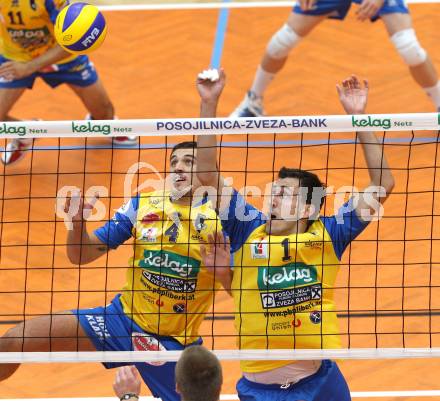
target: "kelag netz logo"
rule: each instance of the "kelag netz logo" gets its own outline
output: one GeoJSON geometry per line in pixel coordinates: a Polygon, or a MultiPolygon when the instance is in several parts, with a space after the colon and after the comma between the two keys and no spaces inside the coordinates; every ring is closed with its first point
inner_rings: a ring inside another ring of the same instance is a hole
{"type": "Polygon", "coordinates": [[[391,128],[391,119],[387,118],[382,119],[378,118],[373,118],[370,116],[366,116],[362,118],[356,117],[357,116],[352,116],[352,127],[378,127],[382,128],[386,130],[391,128]]]}
{"type": "Polygon", "coordinates": [[[101,133],[104,135],[109,135],[111,132],[111,126],[107,124],[102,124],[92,123],[90,120],[89,122],[81,124],[76,123],[72,121],[72,132],[77,133],[81,133],[94,132],[101,133]]]}

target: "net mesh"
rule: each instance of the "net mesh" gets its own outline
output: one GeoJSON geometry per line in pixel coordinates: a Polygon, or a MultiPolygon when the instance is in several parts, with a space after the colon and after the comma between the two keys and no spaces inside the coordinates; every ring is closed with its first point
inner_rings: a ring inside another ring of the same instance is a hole
{"type": "MultiPolygon", "coordinates": [[[[0,324],[2,333],[20,322],[62,311],[108,305],[122,289],[134,250],[132,238],[91,263],[76,265],[70,262],[66,254],[67,219],[62,209],[66,196],[77,190],[88,199],[99,193],[99,202],[86,224],[89,232],[112,220],[115,211],[136,194],[166,185],[164,180],[170,172],[169,161],[171,147],[180,142],[195,139],[194,135],[178,136],[179,130],[161,136],[145,127],[145,136],[137,147],[129,148],[114,147],[105,132],[86,132],[102,138],[84,138],[74,130],[69,134],[67,121],[61,134],[68,137],[37,140],[20,163],[1,167],[0,238],[0,324]]],[[[340,264],[341,268],[333,290],[344,355],[335,350],[290,353],[269,351],[272,359],[341,357],[434,356],[440,341],[439,251],[438,156],[437,115],[432,115],[431,131],[392,131],[368,126],[359,129],[381,129],[377,133],[397,182],[392,195],[384,205],[383,217],[369,225],[361,235],[347,247],[340,264]]],[[[249,134],[242,128],[228,134],[227,128],[217,127],[224,135],[218,137],[219,169],[224,177],[230,177],[233,187],[244,193],[247,201],[259,208],[264,208],[266,184],[275,181],[279,169],[283,166],[308,170],[318,175],[328,188],[322,215],[331,215],[352,195],[353,187],[362,189],[368,185],[369,177],[361,147],[353,133],[340,133],[348,127],[320,133],[286,132],[284,128],[257,128],[256,124],[249,134]]],[[[199,332],[205,344],[225,359],[269,359],[265,350],[240,353],[236,349],[242,335],[240,327],[234,328],[234,315],[247,312],[234,309],[233,301],[224,289],[211,285],[196,291],[216,291],[206,314],[200,310],[187,310],[181,302],[173,300],[175,318],[204,315],[199,332]]],[[[54,360],[46,354],[26,356],[1,353],[2,361],[54,360]]],[[[170,302],[169,294],[162,292],[154,301],[158,306],[155,320],[160,334],[161,302],[170,302]]],[[[148,358],[156,360],[177,360],[179,353],[154,352],[148,358]]],[[[212,135],[213,131],[202,124],[191,128],[190,134],[212,135]]],[[[128,122],[110,122],[113,136],[119,133],[113,127],[129,126],[128,122]]],[[[276,336],[276,330],[256,332],[257,336],[276,336]]],[[[104,354],[96,354],[88,360],[107,360],[104,354]]],[[[123,360],[136,360],[136,354],[124,354],[123,360]]],[[[160,268],[156,275],[161,280],[168,274],[160,268]]],[[[154,233],[144,233],[144,241],[153,240],[154,233]]],[[[304,127],[291,127],[286,131],[303,131],[304,127]]],[[[78,358],[65,353],[63,361],[78,358]]],[[[170,286],[162,281],[162,290],[169,290],[170,286]]],[[[295,315],[289,324],[298,325],[295,315]]],[[[41,351],[62,351],[50,347],[41,351]]],[[[28,351],[24,342],[21,351],[28,351]]],[[[113,354],[111,360],[120,358],[113,354]]]]}

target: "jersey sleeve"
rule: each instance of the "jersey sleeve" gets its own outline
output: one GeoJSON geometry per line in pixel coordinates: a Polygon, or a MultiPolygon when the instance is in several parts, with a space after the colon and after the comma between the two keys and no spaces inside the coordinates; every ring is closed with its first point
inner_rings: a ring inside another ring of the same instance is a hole
{"type": "Polygon", "coordinates": [[[48,13],[51,21],[54,25],[58,15],[62,8],[69,4],[69,0],[45,0],[45,6],[48,13]]]}
{"type": "Polygon", "coordinates": [[[338,259],[341,259],[342,255],[346,248],[367,226],[368,222],[361,220],[356,213],[353,206],[353,198],[352,198],[341,207],[336,215],[327,217],[321,217],[321,220],[330,236],[333,244],[334,249],[338,259]]]}
{"type": "Polygon", "coordinates": [[[134,197],[127,203],[117,210],[112,219],[103,226],[94,231],[94,233],[101,242],[105,244],[110,248],[114,249],[129,239],[132,235],[132,230],[133,226],[136,221],[139,204],[139,195],[134,197]]]}
{"type": "Polygon", "coordinates": [[[220,216],[224,232],[227,234],[230,240],[231,248],[231,253],[236,252],[244,244],[251,233],[258,227],[265,223],[266,219],[262,212],[257,209],[253,206],[246,202],[244,198],[235,189],[232,194],[230,203],[228,208],[220,212],[220,216]]]}

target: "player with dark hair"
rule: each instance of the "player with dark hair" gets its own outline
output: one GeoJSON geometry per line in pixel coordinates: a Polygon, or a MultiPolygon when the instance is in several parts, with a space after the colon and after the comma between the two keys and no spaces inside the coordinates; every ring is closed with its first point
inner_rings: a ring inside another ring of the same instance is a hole
{"type": "MultiPolygon", "coordinates": [[[[231,293],[234,299],[235,325],[239,335],[238,344],[240,349],[305,349],[337,348],[341,346],[334,296],[335,283],[343,251],[364,229],[393,189],[394,179],[383,152],[383,147],[373,132],[356,132],[357,140],[362,147],[371,181],[370,186],[346,203],[333,216],[319,216],[325,193],[324,185],[313,172],[284,167],[279,171],[277,180],[273,183],[270,201],[270,211],[267,216],[248,203],[237,191],[226,186],[216,167],[216,138],[212,136],[198,136],[198,173],[201,183],[218,189],[220,215],[224,232],[229,236],[230,244],[218,233],[209,237],[209,245],[201,248],[204,262],[231,293]],[[233,271],[229,268],[230,251],[234,260],[233,271]]],[[[242,360],[241,365],[243,376],[237,386],[239,398],[248,401],[265,400],[350,401],[350,393],[346,382],[334,361],[242,360]]],[[[363,114],[367,103],[368,85],[363,86],[353,75],[338,86],[339,99],[347,114],[363,114]]],[[[224,73],[215,84],[199,80],[198,87],[200,95],[210,106],[213,115],[224,84],[224,73]]]]}
{"type": "MultiPolygon", "coordinates": [[[[172,150],[169,161],[171,188],[166,190],[162,181],[156,191],[138,194],[116,212],[111,220],[93,232],[89,232],[84,217],[94,207],[77,198],[79,205],[78,210],[71,212],[72,224],[67,237],[67,253],[70,261],[77,265],[87,264],[115,249],[129,239],[134,237],[134,252],[127,265],[126,283],[121,292],[106,306],[87,309],[72,310],[30,319],[8,330],[0,340],[0,352],[39,351],[83,351],[182,350],[187,346],[201,343],[199,328],[208,309],[213,305],[215,292],[221,285],[201,262],[200,244],[208,241],[208,235],[216,232],[221,226],[215,211],[202,193],[198,195],[200,183],[195,173],[197,166],[197,143],[185,142],[176,145],[172,150]]],[[[175,383],[175,363],[136,363],[136,367],[155,397],[170,401],[180,400],[175,383]]],[[[8,378],[20,366],[15,364],[0,364],[0,381],[8,378]]],[[[78,194],[67,199],[65,212],[69,212],[78,194]]],[[[104,363],[107,368],[125,365],[120,363],[104,363]]],[[[202,118],[204,106],[202,101],[202,118]]]]}

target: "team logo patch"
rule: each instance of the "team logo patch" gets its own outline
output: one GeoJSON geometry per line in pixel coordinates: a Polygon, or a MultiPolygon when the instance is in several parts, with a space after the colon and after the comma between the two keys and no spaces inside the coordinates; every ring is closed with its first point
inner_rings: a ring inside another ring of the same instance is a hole
{"type": "MultiPolygon", "coordinates": [[[[132,332],[132,339],[133,349],[136,351],[166,351],[166,348],[155,338],[147,334],[138,332],[132,332]]],[[[167,362],[157,361],[155,362],[145,362],[148,364],[155,366],[160,366],[165,364],[167,362]]]]}
{"type": "Polygon", "coordinates": [[[150,224],[152,223],[160,220],[160,216],[158,214],[152,213],[148,213],[141,219],[142,224],[150,224]]]}
{"type": "Polygon", "coordinates": [[[174,304],[173,307],[174,312],[179,313],[184,313],[186,311],[186,307],[185,304],[181,303],[177,303],[179,304],[174,304]]]}
{"type": "Polygon", "coordinates": [[[142,229],[141,232],[141,238],[139,238],[143,241],[150,242],[156,242],[157,238],[157,234],[158,230],[156,227],[149,227],[151,228],[142,229]]]}
{"type": "Polygon", "coordinates": [[[207,226],[205,223],[205,222],[207,218],[205,215],[198,213],[196,219],[194,223],[194,226],[197,232],[199,233],[203,230],[207,228],[207,226]]]}
{"type": "Polygon", "coordinates": [[[268,257],[268,243],[261,240],[256,240],[251,243],[251,255],[252,259],[267,259],[268,257]]]}
{"type": "Polygon", "coordinates": [[[310,312],[310,320],[313,324],[317,324],[321,323],[321,312],[319,311],[314,311],[310,312]]]}

